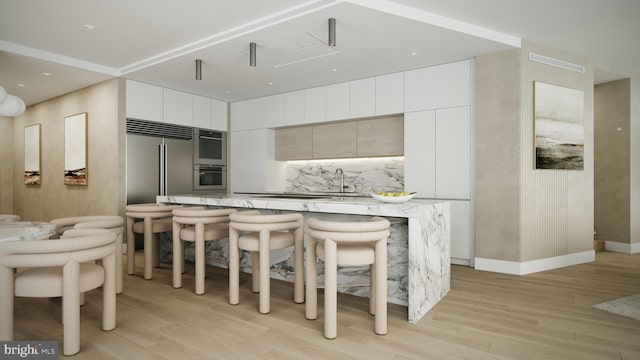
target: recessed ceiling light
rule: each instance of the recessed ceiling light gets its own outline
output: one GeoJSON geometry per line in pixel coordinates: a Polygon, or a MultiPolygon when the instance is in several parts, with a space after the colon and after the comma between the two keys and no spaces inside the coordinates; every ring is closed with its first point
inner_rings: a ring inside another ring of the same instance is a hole
{"type": "Polygon", "coordinates": [[[25,87],[26,85],[22,83],[17,84],[18,87],[25,87]]]}
{"type": "Polygon", "coordinates": [[[91,24],[87,24],[83,25],[85,29],[89,30],[93,30],[96,29],[96,26],[91,24]]]}
{"type": "Polygon", "coordinates": [[[273,85],[273,82],[268,82],[268,85],[271,85],[269,86],[273,85]]]}
{"type": "Polygon", "coordinates": [[[42,75],[47,76],[51,76],[52,74],[48,72],[43,72],[42,75]]]}
{"type": "Polygon", "coordinates": [[[339,70],[337,68],[333,68],[332,71],[332,72],[336,72],[339,70]]]}
{"type": "Polygon", "coordinates": [[[229,90],[225,91],[226,94],[230,94],[231,92],[232,91],[227,91],[229,90]]]}
{"type": "Polygon", "coordinates": [[[419,54],[417,53],[419,52],[415,51],[410,53],[412,54],[410,55],[415,56],[419,54]]]}

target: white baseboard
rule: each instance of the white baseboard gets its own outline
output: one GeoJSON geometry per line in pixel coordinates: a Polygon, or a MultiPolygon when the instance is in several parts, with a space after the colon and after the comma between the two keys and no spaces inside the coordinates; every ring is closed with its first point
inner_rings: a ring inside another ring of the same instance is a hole
{"type": "Polygon", "coordinates": [[[451,257],[450,259],[450,263],[453,265],[471,266],[469,259],[463,259],[451,257]]]}
{"type": "Polygon", "coordinates": [[[640,253],[640,243],[625,243],[610,241],[605,241],[605,250],[608,251],[624,253],[631,254],[640,253]]]}
{"type": "Polygon", "coordinates": [[[595,261],[595,250],[590,250],[584,252],[523,262],[518,262],[490,259],[475,257],[475,269],[480,270],[517,275],[524,275],[549,270],[588,262],[595,261]]]}

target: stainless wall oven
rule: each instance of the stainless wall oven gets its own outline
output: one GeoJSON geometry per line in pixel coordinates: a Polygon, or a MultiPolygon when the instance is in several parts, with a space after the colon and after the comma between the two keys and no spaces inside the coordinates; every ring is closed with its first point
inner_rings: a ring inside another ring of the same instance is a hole
{"type": "Polygon", "coordinates": [[[198,128],[194,128],[193,140],[194,148],[194,164],[209,165],[217,165],[226,166],[227,158],[226,153],[227,147],[226,140],[227,132],[202,129],[198,128]]]}
{"type": "Polygon", "coordinates": [[[224,190],[228,187],[226,181],[227,175],[226,166],[218,165],[194,164],[194,190],[224,190]]]}

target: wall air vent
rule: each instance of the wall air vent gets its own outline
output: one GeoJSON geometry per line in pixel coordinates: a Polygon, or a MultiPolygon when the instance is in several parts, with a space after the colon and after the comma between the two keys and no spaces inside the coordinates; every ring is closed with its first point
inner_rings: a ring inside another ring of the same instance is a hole
{"type": "Polygon", "coordinates": [[[193,128],[191,127],[150,121],[128,118],[126,120],[126,134],[133,134],[149,136],[170,138],[186,140],[191,140],[193,137],[193,128]]]}
{"type": "Polygon", "coordinates": [[[533,53],[529,53],[529,60],[546,64],[581,73],[585,73],[585,67],[583,66],[571,63],[561,60],[549,57],[548,57],[533,53]]]}

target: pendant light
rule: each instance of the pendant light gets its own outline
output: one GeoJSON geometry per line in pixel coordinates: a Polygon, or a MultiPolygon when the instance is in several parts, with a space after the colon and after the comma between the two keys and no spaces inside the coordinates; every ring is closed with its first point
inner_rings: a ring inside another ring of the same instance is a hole
{"type": "Polygon", "coordinates": [[[332,47],[336,47],[336,22],[335,18],[329,18],[328,23],[328,45],[332,47]]]}
{"type": "Polygon", "coordinates": [[[250,43],[250,66],[255,67],[256,65],[256,43],[252,43],[254,42],[250,43]]]}
{"type": "Polygon", "coordinates": [[[195,72],[196,70],[195,76],[196,80],[202,80],[202,60],[200,59],[196,59],[195,62],[195,72]]]}

